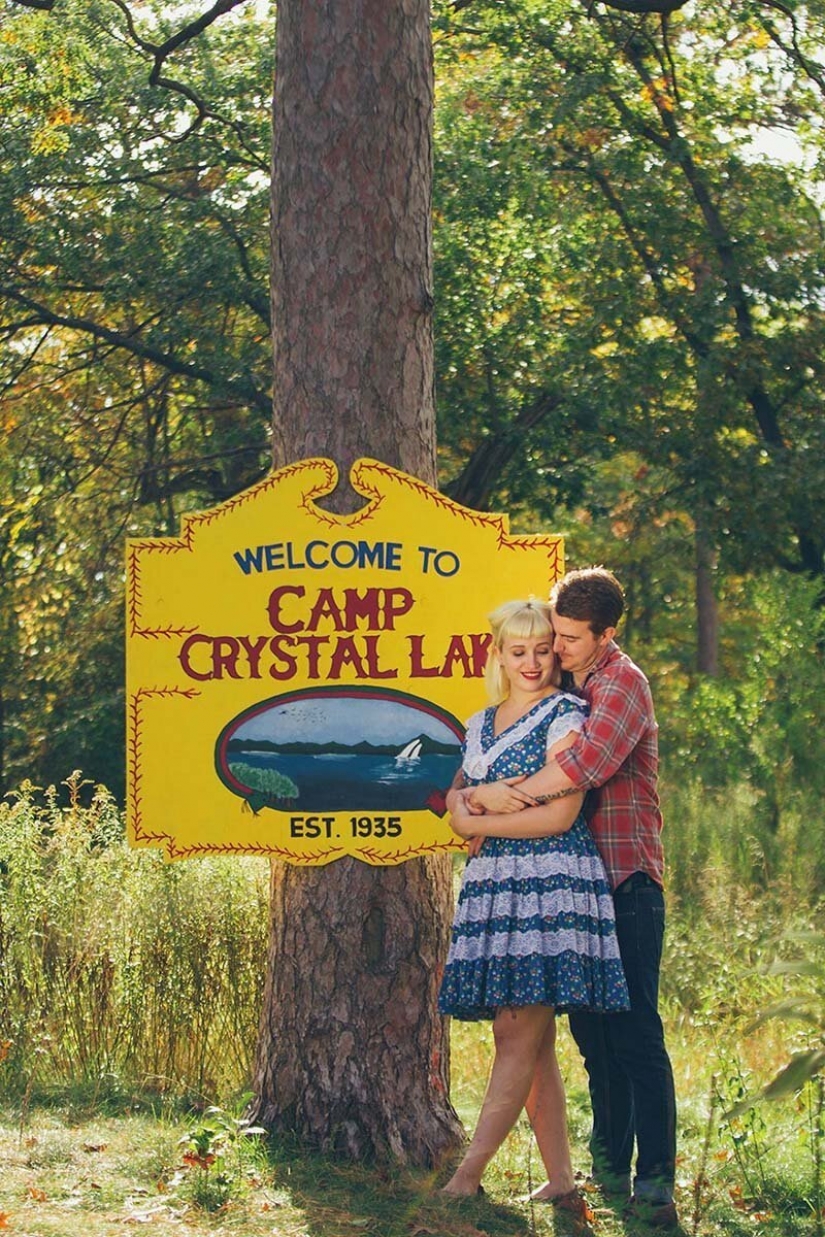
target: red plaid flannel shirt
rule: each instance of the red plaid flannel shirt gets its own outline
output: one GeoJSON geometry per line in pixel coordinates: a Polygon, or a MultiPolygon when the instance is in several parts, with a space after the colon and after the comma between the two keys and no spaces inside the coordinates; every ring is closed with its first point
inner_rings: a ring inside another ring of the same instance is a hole
{"type": "Polygon", "coordinates": [[[589,703],[591,709],[579,739],[556,756],[559,766],[575,785],[588,791],[585,814],[614,889],[636,870],[646,873],[661,885],[663,880],[662,820],[657,792],[658,732],[648,680],[631,659],[612,641],[579,690],[589,703]]]}

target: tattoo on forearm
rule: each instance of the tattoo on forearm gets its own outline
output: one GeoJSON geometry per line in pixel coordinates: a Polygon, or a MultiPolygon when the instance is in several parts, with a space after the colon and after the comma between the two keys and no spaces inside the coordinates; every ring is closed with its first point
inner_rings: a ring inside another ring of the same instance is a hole
{"type": "Polygon", "coordinates": [[[579,788],[573,786],[550,794],[538,796],[532,796],[537,804],[541,805],[579,792],[579,788]]]}

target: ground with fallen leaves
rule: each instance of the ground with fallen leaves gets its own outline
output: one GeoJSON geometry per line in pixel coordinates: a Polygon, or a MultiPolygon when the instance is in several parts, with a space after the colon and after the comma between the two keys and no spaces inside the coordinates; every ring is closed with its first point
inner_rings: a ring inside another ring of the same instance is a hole
{"type": "MultiPolygon", "coordinates": [[[[588,1231],[571,1229],[571,1220],[527,1199],[544,1178],[528,1124],[521,1120],[485,1174],[486,1198],[458,1203],[438,1196],[439,1177],[400,1169],[337,1163],[282,1144],[238,1140],[239,1156],[214,1162],[215,1139],[197,1142],[210,1112],[182,1112],[179,1102],[120,1091],[115,1099],[98,1096],[34,1098],[0,1104],[0,1237],[122,1237],[131,1230],[170,1237],[205,1237],[217,1234],[263,1237],[477,1237],[657,1237],[652,1231],[623,1219],[621,1209],[589,1190],[587,1197],[593,1213],[588,1231]]],[[[789,1105],[755,1109],[731,1127],[712,1098],[726,1051],[714,1035],[683,1018],[669,1023],[669,1040],[676,1073],[680,1124],[677,1193],[685,1237],[822,1237],[825,1215],[817,1216],[813,1179],[819,1163],[810,1153],[818,1144],[799,1135],[802,1114],[789,1105]]],[[[453,1101],[467,1129],[474,1125],[492,1052],[489,1029],[457,1025],[453,1032],[453,1101]]],[[[565,1029],[558,1046],[567,1085],[569,1122],[575,1167],[586,1171],[590,1115],[584,1071],[565,1029]]],[[[214,1110],[230,1129],[232,1114],[214,1110]]],[[[764,1076],[764,1048],[755,1061],[764,1076]]],[[[767,1047],[782,1052],[781,1041],[767,1047]]]]}
{"type": "MultiPolygon", "coordinates": [[[[192,1202],[193,1173],[200,1171],[186,1160],[181,1145],[189,1123],[135,1113],[102,1118],[55,1109],[31,1107],[22,1123],[11,1109],[0,1113],[0,1229],[14,1237],[122,1237],[129,1229],[185,1237],[220,1234],[241,1234],[245,1237],[353,1237],[360,1232],[385,1237],[475,1237],[480,1234],[518,1237],[532,1233],[569,1232],[561,1221],[556,1228],[552,1209],[526,1203],[518,1194],[529,1186],[528,1178],[506,1167],[483,1200],[458,1203],[439,1198],[432,1176],[341,1165],[315,1158],[260,1156],[258,1164],[239,1173],[233,1198],[213,1212],[192,1202]]],[[[623,1232],[614,1214],[595,1210],[594,1223],[600,1232],[623,1232]]]]}

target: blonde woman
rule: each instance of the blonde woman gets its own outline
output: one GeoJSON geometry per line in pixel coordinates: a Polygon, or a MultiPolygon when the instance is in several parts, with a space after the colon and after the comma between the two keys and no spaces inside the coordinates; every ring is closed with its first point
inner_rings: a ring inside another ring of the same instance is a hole
{"type": "Polygon", "coordinates": [[[526,1107],[548,1177],[534,1196],[586,1219],[586,1206],[575,1187],[567,1134],[564,1088],[555,1055],[555,1014],[572,1010],[623,1011],[629,1006],[616,938],[613,905],[605,870],[581,812],[582,795],[577,792],[509,814],[473,813],[465,791],[479,784],[529,775],[574,741],[586,717],[586,704],[559,689],[549,605],[532,600],[507,602],[490,616],[493,637],[486,675],[491,705],[468,720],[460,783],[448,796],[452,829],[470,844],[439,1001],[440,1012],[465,1020],[492,1019],[496,1053],[477,1128],[462,1160],[443,1192],[459,1196],[478,1194],[483,1171],[526,1107]]]}

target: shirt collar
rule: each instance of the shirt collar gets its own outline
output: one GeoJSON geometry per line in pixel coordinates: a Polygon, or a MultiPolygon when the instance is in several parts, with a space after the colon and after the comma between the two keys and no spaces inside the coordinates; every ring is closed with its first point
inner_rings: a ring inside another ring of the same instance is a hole
{"type": "Polygon", "coordinates": [[[614,661],[616,657],[621,655],[621,650],[613,639],[606,645],[602,654],[598,660],[588,671],[581,685],[582,690],[592,675],[603,669],[609,662],[614,661]]]}

